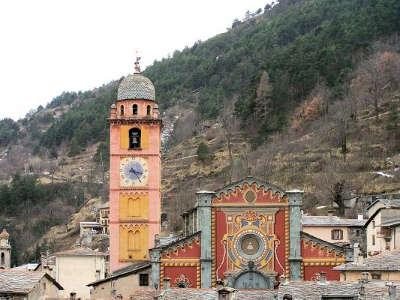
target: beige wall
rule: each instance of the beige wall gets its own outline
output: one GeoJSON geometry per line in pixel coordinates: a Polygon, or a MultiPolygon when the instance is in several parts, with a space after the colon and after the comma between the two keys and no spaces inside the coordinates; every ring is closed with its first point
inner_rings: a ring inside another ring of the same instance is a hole
{"type": "Polygon", "coordinates": [[[86,285],[97,280],[105,278],[105,260],[104,256],[56,256],[56,280],[62,285],[64,289],[61,293],[63,297],[69,297],[71,292],[75,292],[77,298],[88,299],[90,298],[90,289],[86,285]]]}
{"type": "MultiPolygon", "coordinates": [[[[362,275],[363,271],[347,272],[349,271],[345,272],[341,272],[340,277],[340,281],[357,281],[362,278],[362,275]]],[[[380,280],[389,281],[387,280],[394,281],[399,281],[400,279],[400,272],[378,272],[382,275],[380,280]]],[[[370,274],[368,279],[372,279],[371,274],[370,274]]]]}
{"type": "Polygon", "coordinates": [[[150,270],[148,270],[135,274],[131,274],[124,277],[120,277],[100,284],[92,288],[91,293],[91,299],[96,300],[107,300],[111,299],[112,291],[115,288],[115,295],[121,294],[123,297],[123,299],[128,299],[132,294],[133,290],[138,289],[144,289],[151,288],[153,285],[151,281],[151,277],[150,270]],[[139,274],[145,274],[149,274],[149,286],[139,286],[139,274]]]}
{"type": "Polygon", "coordinates": [[[395,226],[397,227],[393,227],[392,230],[391,235],[392,237],[390,247],[391,245],[391,249],[400,249],[400,226],[395,226]]]}
{"type": "Polygon", "coordinates": [[[303,224],[302,231],[312,235],[322,240],[332,243],[336,243],[340,242],[349,243],[349,236],[348,227],[336,227],[316,226],[304,226],[303,224]],[[343,232],[343,239],[341,240],[332,240],[331,237],[331,231],[336,229],[341,229],[343,232]]]}
{"type": "Polygon", "coordinates": [[[28,295],[28,300],[49,299],[54,299],[58,298],[60,290],[56,287],[52,281],[45,277],[43,277],[38,284],[37,283],[35,287],[28,295]]]}

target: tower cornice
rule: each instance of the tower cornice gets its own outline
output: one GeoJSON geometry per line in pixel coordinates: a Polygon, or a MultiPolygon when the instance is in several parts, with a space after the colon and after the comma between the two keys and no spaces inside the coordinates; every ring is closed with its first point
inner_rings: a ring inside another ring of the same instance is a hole
{"type": "Polygon", "coordinates": [[[133,118],[108,118],[107,121],[111,124],[121,125],[138,124],[151,124],[162,125],[162,119],[160,118],[137,118],[131,117],[133,118]]]}

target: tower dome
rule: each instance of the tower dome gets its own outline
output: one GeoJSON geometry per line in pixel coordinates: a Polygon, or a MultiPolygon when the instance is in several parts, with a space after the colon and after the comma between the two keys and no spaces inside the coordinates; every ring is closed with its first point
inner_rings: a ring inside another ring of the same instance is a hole
{"type": "Polygon", "coordinates": [[[134,73],[136,74],[131,74],[124,78],[121,82],[119,86],[118,91],[117,100],[140,99],[147,100],[151,100],[155,101],[155,89],[153,84],[150,79],[138,73],[134,73]]]}
{"type": "Polygon", "coordinates": [[[0,234],[0,239],[7,239],[9,238],[9,234],[6,229],[3,229],[1,233],[0,234]]]}

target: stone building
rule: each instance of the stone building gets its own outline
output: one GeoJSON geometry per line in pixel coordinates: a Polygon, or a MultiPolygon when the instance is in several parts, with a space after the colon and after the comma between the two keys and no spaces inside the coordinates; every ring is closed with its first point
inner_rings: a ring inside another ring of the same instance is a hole
{"type": "Polygon", "coordinates": [[[316,216],[302,215],[302,231],[310,234],[316,237],[334,244],[341,245],[345,245],[354,246],[356,243],[360,249],[365,249],[365,234],[363,226],[366,223],[361,214],[357,219],[341,218],[337,216],[330,215],[326,216],[316,216]]]}
{"type": "Polygon", "coordinates": [[[86,248],[79,248],[55,253],[56,260],[55,271],[55,278],[64,288],[61,294],[62,297],[67,298],[74,294],[77,298],[86,299],[90,299],[90,290],[87,284],[105,278],[106,270],[105,254],[103,253],[86,248]]]}
{"type": "Polygon", "coordinates": [[[110,211],[109,204],[108,202],[99,207],[98,210],[98,222],[102,227],[102,233],[108,235],[109,235],[109,215],[110,211]]]}
{"type": "Polygon", "coordinates": [[[63,287],[49,275],[43,272],[26,271],[16,270],[0,270],[0,299],[19,300],[27,300],[50,299],[58,299],[59,295],[59,292],[63,290],[63,287]]]}
{"type": "Polygon", "coordinates": [[[366,279],[380,280],[391,281],[400,281],[400,250],[393,250],[391,251],[386,251],[374,256],[372,256],[352,262],[341,265],[334,268],[335,270],[340,271],[340,281],[357,281],[364,278],[367,275],[366,279]]]}
{"type": "Polygon", "coordinates": [[[87,284],[91,289],[91,299],[96,300],[106,300],[114,298],[129,299],[134,295],[137,290],[146,290],[144,289],[152,290],[153,285],[151,281],[151,266],[149,262],[139,262],[118,270],[113,273],[109,277],[87,284]]]}
{"type": "Polygon", "coordinates": [[[367,244],[367,254],[370,256],[378,254],[388,250],[400,249],[400,199],[376,199],[367,209],[368,220],[365,225],[366,238],[367,244]]]}
{"type": "Polygon", "coordinates": [[[9,242],[9,234],[6,230],[4,228],[0,234],[0,268],[4,269],[6,268],[10,268],[11,266],[11,246],[9,242]]]}

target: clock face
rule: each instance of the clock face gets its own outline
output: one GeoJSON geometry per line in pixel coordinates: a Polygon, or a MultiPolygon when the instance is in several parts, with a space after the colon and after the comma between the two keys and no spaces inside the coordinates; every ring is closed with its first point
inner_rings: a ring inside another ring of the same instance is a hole
{"type": "Polygon", "coordinates": [[[131,158],[125,158],[121,159],[120,166],[120,185],[124,187],[128,187],[145,186],[148,180],[148,171],[147,162],[145,159],[138,157],[133,157],[131,158]]]}

